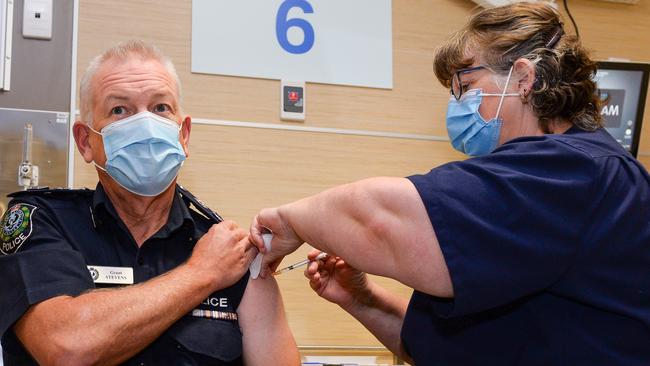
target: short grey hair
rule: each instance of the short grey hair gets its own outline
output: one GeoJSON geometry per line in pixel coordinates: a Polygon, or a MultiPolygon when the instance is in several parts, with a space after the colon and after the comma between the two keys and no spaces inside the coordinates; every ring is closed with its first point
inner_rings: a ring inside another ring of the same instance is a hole
{"type": "Polygon", "coordinates": [[[106,62],[113,59],[121,60],[125,61],[131,57],[136,56],[140,57],[144,60],[154,60],[160,62],[166,69],[172,77],[176,84],[177,96],[180,104],[181,98],[181,83],[175,68],[171,60],[160,51],[155,45],[139,40],[129,40],[107,49],[92,60],[82,76],[80,83],[80,92],[79,96],[80,102],[80,115],[82,120],[88,124],[92,123],[92,116],[94,97],[92,94],[91,82],[99,68],[106,62]]]}

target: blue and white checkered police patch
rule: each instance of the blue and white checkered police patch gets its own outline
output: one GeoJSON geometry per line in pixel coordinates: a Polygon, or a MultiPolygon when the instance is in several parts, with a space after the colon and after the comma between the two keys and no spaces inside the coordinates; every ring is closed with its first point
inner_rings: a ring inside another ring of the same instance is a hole
{"type": "Polygon", "coordinates": [[[0,221],[0,254],[5,255],[15,253],[29,237],[32,232],[32,214],[36,210],[36,206],[24,203],[20,203],[13,206],[7,210],[0,221]]]}

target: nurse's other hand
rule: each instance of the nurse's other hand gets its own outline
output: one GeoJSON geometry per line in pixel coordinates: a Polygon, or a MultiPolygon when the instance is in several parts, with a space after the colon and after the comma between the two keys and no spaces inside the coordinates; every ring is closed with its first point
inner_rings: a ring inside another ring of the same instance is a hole
{"type": "Polygon", "coordinates": [[[339,257],[329,256],[320,260],[314,260],[321,252],[315,249],[308,254],[308,258],[312,261],[304,271],[305,277],[309,279],[310,286],[319,296],[342,307],[344,309],[349,309],[355,305],[364,304],[370,295],[369,284],[366,274],[348,265],[344,260],[339,257]]]}
{"type": "Polygon", "coordinates": [[[250,237],[252,242],[264,255],[260,275],[261,277],[265,277],[277,268],[279,264],[285,256],[293,252],[303,244],[303,240],[299,238],[287,220],[284,219],[281,214],[281,208],[269,208],[260,211],[253,220],[250,231],[250,237]],[[271,243],[271,250],[267,252],[262,238],[262,234],[270,230],[273,236],[271,243]]]}

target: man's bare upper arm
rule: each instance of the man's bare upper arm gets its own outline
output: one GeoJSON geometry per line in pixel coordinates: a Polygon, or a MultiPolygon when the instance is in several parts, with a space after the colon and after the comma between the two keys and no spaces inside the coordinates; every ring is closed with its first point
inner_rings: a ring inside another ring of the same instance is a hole
{"type": "Polygon", "coordinates": [[[270,276],[266,278],[249,279],[245,293],[238,309],[239,321],[243,336],[243,348],[245,364],[254,366],[259,365],[300,365],[300,359],[295,341],[288,325],[279,288],[274,277],[270,276]],[[269,363],[271,359],[274,363],[269,363]]]}

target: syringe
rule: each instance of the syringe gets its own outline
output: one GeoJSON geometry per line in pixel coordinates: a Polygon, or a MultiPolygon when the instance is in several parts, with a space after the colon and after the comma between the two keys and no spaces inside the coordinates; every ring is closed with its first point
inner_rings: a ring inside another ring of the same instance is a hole
{"type": "MultiPolygon", "coordinates": [[[[273,275],[278,275],[289,271],[294,269],[305,265],[311,262],[311,260],[307,259],[304,260],[299,262],[298,262],[274,272],[273,275]]],[[[315,259],[316,260],[320,260],[325,258],[329,255],[325,252],[321,252],[315,259]]]]}

